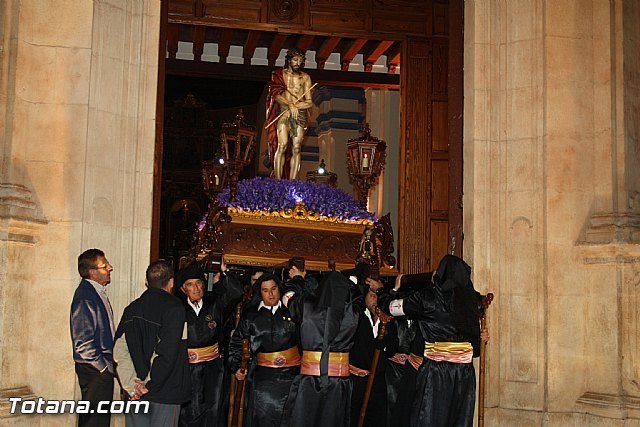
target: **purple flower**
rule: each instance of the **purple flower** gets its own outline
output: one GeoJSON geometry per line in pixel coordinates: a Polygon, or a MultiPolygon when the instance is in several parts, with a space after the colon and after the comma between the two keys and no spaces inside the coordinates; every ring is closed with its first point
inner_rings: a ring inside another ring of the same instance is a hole
{"type": "Polygon", "coordinates": [[[246,210],[257,211],[277,212],[283,209],[293,209],[298,201],[304,202],[308,211],[317,212],[326,217],[336,217],[344,221],[373,220],[377,219],[374,214],[363,209],[359,201],[354,200],[350,195],[339,189],[326,185],[307,181],[287,180],[257,177],[238,182],[237,193],[237,202],[230,203],[229,188],[222,191],[218,196],[218,200],[221,204],[246,210]]]}

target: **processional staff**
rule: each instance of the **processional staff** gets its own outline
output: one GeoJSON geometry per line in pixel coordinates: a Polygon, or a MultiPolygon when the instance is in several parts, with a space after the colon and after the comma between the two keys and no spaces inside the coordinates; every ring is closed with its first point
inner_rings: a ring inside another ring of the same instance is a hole
{"type": "MultiPolygon", "coordinates": [[[[478,405],[478,427],[484,427],[484,412],[485,390],[486,348],[486,342],[481,339],[480,346],[480,357],[479,382],[478,405]]],[[[489,306],[493,300],[494,296],[493,293],[489,293],[483,297],[482,302],[484,309],[480,321],[480,330],[483,331],[486,329],[486,314],[489,306]]]]}
{"type": "MultiPolygon", "coordinates": [[[[236,397],[236,391],[238,387],[238,380],[233,374],[231,378],[229,399],[228,422],[228,427],[235,427],[233,423],[236,397]]],[[[252,291],[251,287],[245,287],[245,291],[241,300],[236,307],[234,319],[234,331],[238,327],[242,311],[245,305],[251,298],[252,291]]],[[[244,361],[245,356],[244,340],[243,342],[243,356],[242,360],[244,361]]],[[[243,390],[239,395],[240,397],[244,397],[244,385],[243,390]]],[[[238,425],[238,427],[242,425],[241,421],[238,425]]]]}
{"type": "MultiPolygon", "coordinates": [[[[363,427],[365,416],[375,377],[380,354],[380,350],[379,346],[376,346],[373,357],[366,387],[360,412],[358,423],[358,427],[363,427]]],[[[379,331],[376,339],[379,343],[383,340],[386,333],[387,324],[391,321],[393,317],[382,312],[376,305],[375,312],[380,321],[379,331]]]]}
{"type": "MultiPolygon", "coordinates": [[[[245,388],[246,381],[244,380],[237,380],[235,388],[232,410],[232,416],[230,417],[229,424],[232,427],[242,427],[243,423],[245,388]]],[[[245,338],[242,342],[242,357],[239,372],[246,372],[250,358],[249,339],[245,338]]]]}

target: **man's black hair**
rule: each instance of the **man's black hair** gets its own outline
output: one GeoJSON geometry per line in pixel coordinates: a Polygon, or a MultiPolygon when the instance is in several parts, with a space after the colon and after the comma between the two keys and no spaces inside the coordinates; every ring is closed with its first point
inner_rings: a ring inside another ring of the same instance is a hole
{"type": "Polygon", "coordinates": [[[146,278],[148,287],[153,288],[165,288],[169,281],[173,276],[173,269],[168,263],[163,260],[159,260],[151,263],[148,267],[146,271],[146,278]]]}
{"type": "Polygon", "coordinates": [[[95,268],[98,257],[106,257],[103,251],[96,248],[85,250],[78,258],[78,271],[81,277],[85,279],[89,278],[89,270],[95,268]]]}

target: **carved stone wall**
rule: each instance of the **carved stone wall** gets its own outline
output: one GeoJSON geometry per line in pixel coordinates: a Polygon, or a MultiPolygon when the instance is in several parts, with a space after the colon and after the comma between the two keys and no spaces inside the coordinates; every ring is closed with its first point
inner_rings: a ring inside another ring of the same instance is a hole
{"type": "Polygon", "coordinates": [[[638,16],[637,2],[594,0],[547,1],[537,0],[527,2],[465,1],[465,16],[464,255],[474,267],[474,283],[483,291],[497,294],[488,316],[492,338],[488,352],[488,383],[485,420],[492,425],[637,425],[639,396],[637,347],[638,297],[638,213],[634,198],[638,166],[637,131],[638,31],[627,16],[638,16]]]}
{"type": "Polygon", "coordinates": [[[8,417],[5,396],[40,396],[46,399],[80,399],[75,377],[69,329],[69,311],[72,295],[79,281],[76,264],[78,253],[92,247],[102,248],[115,268],[108,291],[117,320],[125,306],[144,289],[144,272],[149,255],[159,28],[159,2],[139,0],[53,1],[20,0],[1,3],[0,93],[2,164],[0,175],[0,390],[0,425],[72,425],[76,416],[35,417],[8,417]]]}
{"type": "Polygon", "coordinates": [[[512,3],[477,2],[471,7],[467,6],[467,17],[475,7],[475,26],[470,35],[466,29],[466,61],[475,61],[471,69],[472,83],[467,79],[466,94],[472,94],[473,104],[468,97],[465,114],[465,256],[471,260],[475,270],[474,281],[482,290],[494,292],[497,298],[491,307],[491,319],[496,328],[496,340],[491,344],[490,385],[487,402],[490,407],[506,400],[511,407],[539,411],[544,408],[545,373],[544,358],[544,247],[544,154],[542,122],[544,113],[543,94],[543,51],[537,47],[542,44],[542,23],[539,17],[541,2],[533,1],[512,8],[512,3]]]}

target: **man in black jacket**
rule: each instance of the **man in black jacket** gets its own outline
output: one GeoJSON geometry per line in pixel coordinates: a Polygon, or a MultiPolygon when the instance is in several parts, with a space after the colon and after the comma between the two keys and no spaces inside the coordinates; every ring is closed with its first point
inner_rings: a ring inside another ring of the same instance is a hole
{"type": "Polygon", "coordinates": [[[239,381],[243,381],[248,374],[250,387],[247,391],[245,401],[244,426],[280,427],[284,405],[288,397],[291,384],[298,372],[301,361],[298,347],[299,337],[298,325],[292,322],[290,311],[280,302],[280,283],[277,277],[269,273],[264,273],[255,283],[252,300],[245,311],[231,339],[229,364],[231,370],[239,381]],[[243,353],[243,339],[248,339],[253,360],[248,372],[241,369],[243,353]]]}
{"type": "Polygon", "coordinates": [[[197,264],[193,263],[176,273],[176,282],[185,296],[183,303],[183,310],[186,314],[188,343],[188,360],[192,386],[190,398],[190,402],[182,406],[180,418],[180,426],[198,427],[203,426],[227,426],[223,399],[229,394],[225,389],[224,367],[220,352],[227,339],[223,332],[223,326],[226,315],[231,311],[233,304],[239,300],[243,293],[242,283],[231,273],[226,271],[226,267],[223,262],[219,275],[215,281],[213,292],[205,293],[204,288],[206,281],[204,270],[197,264]]]}
{"type": "Polygon", "coordinates": [[[125,418],[127,426],[177,426],[181,404],[189,400],[191,388],[187,352],[187,337],[184,307],[178,298],[172,295],[174,286],[172,268],[162,261],[155,261],[148,266],[146,273],[146,284],[148,289],[125,309],[115,336],[114,358],[117,364],[117,370],[123,387],[133,400],[141,399],[149,402],[149,411],[145,414],[127,414],[125,418]]]}
{"type": "Polygon", "coordinates": [[[385,427],[392,424],[387,424],[387,390],[386,375],[387,365],[391,363],[387,359],[396,353],[398,346],[398,336],[395,322],[389,322],[383,340],[377,340],[381,323],[376,312],[377,302],[377,296],[374,290],[367,288],[365,296],[365,308],[359,312],[359,318],[358,325],[354,339],[354,344],[349,355],[350,370],[353,387],[351,403],[351,427],[357,426],[364,398],[376,348],[380,349],[381,354],[378,362],[375,376],[368,402],[364,425],[370,427],[385,427]]]}

